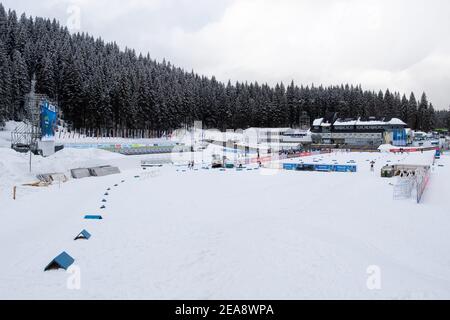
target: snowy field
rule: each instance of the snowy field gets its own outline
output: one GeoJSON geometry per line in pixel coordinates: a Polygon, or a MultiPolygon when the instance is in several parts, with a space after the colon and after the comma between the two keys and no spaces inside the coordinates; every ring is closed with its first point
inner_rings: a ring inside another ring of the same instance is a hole
{"type": "MultiPolygon", "coordinates": [[[[10,185],[3,181],[0,212],[2,227],[0,235],[0,299],[314,299],[354,298],[359,299],[450,299],[450,220],[448,194],[450,179],[450,158],[444,155],[435,167],[421,205],[412,200],[393,200],[393,179],[380,178],[380,168],[386,164],[402,163],[415,164],[432,162],[433,153],[396,155],[384,153],[340,153],[309,157],[301,160],[346,163],[352,159],[358,166],[358,173],[327,173],[284,171],[269,169],[245,171],[188,170],[172,165],[144,171],[139,166],[140,160],[150,156],[128,157],[97,150],[65,150],[49,158],[37,160],[35,170],[65,171],[75,166],[106,164],[118,165],[122,171],[121,175],[77,180],[41,189],[19,187],[17,201],[10,200],[10,185]],[[43,272],[44,267],[62,251],[70,253],[80,271],[81,290],[71,290],[66,286],[70,275],[63,270],[43,272]],[[381,290],[369,290],[367,286],[369,266],[379,266],[381,290]],[[72,241],[83,228],[93,234],[89,241],[72,241]],[[82,220],[85,214],[101,214],[105,220],[97,221],[82,220]],[[377,160],[375,173],[370,172],[369,160],[377,160]],[[102,199],[106,199],[106,209],[101,210],[102,199]],[[108,188],[112,188],[108,196],[103,196],[108,188]]],[[[0,148],[0,175],[13,174],[27,167],[26,154],[21,161],[8,150],[0,148]]],[[[33,177],[27,176],[8,178],[9,184],[33,177]]]]}

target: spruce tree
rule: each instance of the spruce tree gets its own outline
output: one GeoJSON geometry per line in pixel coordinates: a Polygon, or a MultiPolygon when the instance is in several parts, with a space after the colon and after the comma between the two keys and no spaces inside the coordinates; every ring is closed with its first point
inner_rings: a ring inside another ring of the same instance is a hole
{"type": "Polygon", "coordinates": [[[28,78],[28,72],[26,63],[21,54],[18,50],[14,50],[12,57],[12,73],[11,82],[12,112],[12,118],[18,121],[23,119],[25,115],[24,105],[25,101],[25,95],[29,92],[30,88],[30,81],[28,78]]]}
{"type": "Polygon", "coordinates": [[[418,108],[418,126],[420,130],[429,131],[430,129],[430,125],[431,125],[429,116],[428,107],[428,101],[427,97],[425,93],[423,93],[418,108]]]}
{"type": "Polygon", "coordinates": [[[22,14],[18,20],[15,11],[6,12],[0,3],[0,117],[4,119],[19,119],[23,117],[23,96],[28,92],[30,80],[35,74],[37,92],[46,94],[58,103],[66,120],[76,127],[130,128],[157,130],[169,130],[192,124],[196,120],[202,120],[205,126],[223,129],[256,126],[264,127],[297,125],[301,112],[306,111],[312,120],[332,112],[339,112],[341,117],[400,117],[412,128],[430,129],[444,121],[446,113],[436,113],[427,101],[422,101],[419,111],[414,94],[408,99],[397,92],[393,93],[388,89],[384,92],[364,91],[360,85],[343,84],[326,87],[320,85],[298,86],[292,81],[286,89],[282,82],[274,86],[255,83],[222,83],[213,77],[208,78],[176,67],[166,60],[159,62],[152,59],[149,54],[137,56],[134,50],[126,48],[122,51],[116,43],[106,43],[85,33],[71,34],[55,20],[40,18],[31,19],[22,14]]]}
{"type": "Polygon", "coordinates": [[[4,44],[6,41],[8,20],[8,16],[1,2],[0,4],[0,41],[4,44]]]}
{"type": "Polygon", "coordinates": [[[418,129],[419,124],[418,121],[418,112],[417,107],[418,109],[417,101],[413,92],[411,92],[409,100],[408,109],[408,116],[407,121],[408,127],[409,127],[415,130],[418,129]]]}
{"type": "Polygon", "coordinates": [[[10,60],[7,54],[6,49],[2,41],[0,39],[0,122],[4,122],[6,120],[12,119],[13,112],[12,107],[12,101],[11,92],[12,84],[11,73],[12,69],[10,60]]]}
{"type": "Polygon", "coordinates": [[[406,123],[408,123],[409,115],[409,102],[405,94],[404,96],[403,94],[400,105],[399,113],[401,120],[405,122],[406,123]]]}

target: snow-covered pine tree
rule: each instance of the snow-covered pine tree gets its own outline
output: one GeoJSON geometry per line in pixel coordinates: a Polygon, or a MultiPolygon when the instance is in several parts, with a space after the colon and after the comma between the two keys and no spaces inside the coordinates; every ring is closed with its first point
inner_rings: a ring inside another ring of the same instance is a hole
{"type": "Polygon", "coordinates": [[[12,65],[11,86],[12,108],[12,116],[14,120],[22,120],[25,115],[24,102],[25,104],[25,96],[30,90],[30,80],[28,77],[28,71],[26,63],[21,54],[18,50],[14,50],[12,54],[12,65]]]}
{"type": "MultiPolygon", "coordinates": [[[[427,128],[432,126],[433,114],[428,105],[418,113],[415,99],[410,100],[405,114],[405,100],[397,93],[364,91],[360,85],[314,86],[297,86],[293,81],[286,89],[281,82],[273,87],[266,84],[250,83],[222,83],[213,77],[209,78],[176,67],[164,59],[161,63],[151,59],[150,54],[137,56],[133,49],[121,50],[115,42],[108,43],[84,33],[71,34],[56,21],[38,17],[34,19],[21,15],[19,20],[14,11],[6,12],[0,3],[0,63],[1,83],[0,111],[3,117],[9,119],[21,117],[23,98],[22,94],[29,85],[29,79],[36,75],[38,92],[47,94],[58,102],[66,119],[76,127],[99,126],[112,130],[120,128],[142,128],[160,131],[174,129],[186,124],[190,125],[195,120],[203,120],[206,127],[233,128],[244,128],[252,126],[291,126],[296,124],[302,111],[306,111],[312,119],[323,116],[328,112],[339,112],[341,117],[374,116],[397,116],[407,120],[411,127],[423,126],[427,128]]],[[[433,117],[440,120],[444,116],[439,113],[433,117]]]]}
{"type": "Polygon", "coordinates": [[[11,89],[12,87],[11,70],[11,63],[9,58],[7,54],[5,46],[2,40],[0,40],[0,122],[2,123],[6,120],[13,119],[12,105],[11,89]]]}

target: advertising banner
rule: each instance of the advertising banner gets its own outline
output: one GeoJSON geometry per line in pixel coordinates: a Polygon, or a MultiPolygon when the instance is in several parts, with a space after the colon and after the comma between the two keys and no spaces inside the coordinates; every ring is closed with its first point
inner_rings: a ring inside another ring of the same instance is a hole
{"type": "Polygon", "coordinates": [[[55,133],[57,122],[57,114],[55,106],[51,105],[48,101],[43,101],[40,106],[40,120],[42,136],[42,141],[55,141],[55,133]]]}
{"type": "Polygon", "coordinates": [[[400,130],[394,130],[393,133],[393,145],[396,146],[406,146],[407,144],[407,135],[406,130],[402,129],[398,129],[400,130]]]}

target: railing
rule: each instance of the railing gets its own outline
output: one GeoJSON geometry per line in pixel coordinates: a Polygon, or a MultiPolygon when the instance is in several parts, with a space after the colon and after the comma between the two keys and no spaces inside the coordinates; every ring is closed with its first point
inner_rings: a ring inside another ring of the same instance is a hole
{"type": "Polygon", "coordinates": [[[416,183],[416,179],[412,177],[407,177],[405,178],[399,178],[398,182],[394,185],[394,187],[393,196],[394,200],[407,199],[411,198],[412,194],[412,190],[413,190],[416,183]]]}
{"type": "Polygon", "coordinates": [[[417,189],[417,198],[416,196],[417,203],[420,203],[422,199],[423,195],[428,184],[430,179],[430,170],[424,170],[422,173],[417,176],[417,185],[416,183],[417,189]]]}
{"type": "Polygon", "coordinates": [[[393,196],[394,200],[406,199],[415,198],[416,202],[420,203],[427,186],[430,179],[430,169],[426,168],[415,171],[414,175],[410,175],[405,177],[399,177],[397,182],[394,186],[393,191],[393,196]]]}
{"type": "Polygon", "coordinates": [[[39,127],[35,126],[25,123],[23,123],[16,127],[14,131],[11,132],[11,144],[12,148],[26,148],[31,149],[36,146],[37,142],[41,137],[41,132],[39,127]]]}

